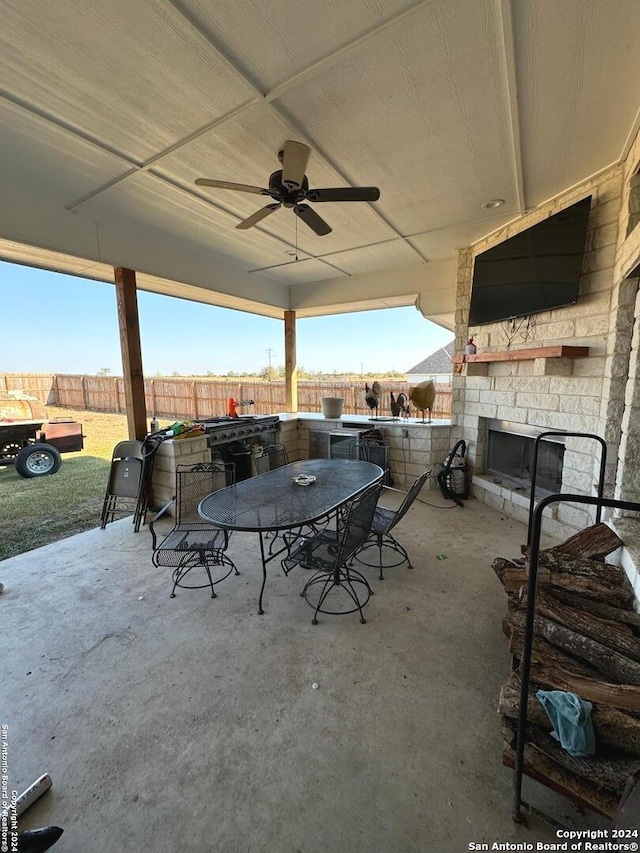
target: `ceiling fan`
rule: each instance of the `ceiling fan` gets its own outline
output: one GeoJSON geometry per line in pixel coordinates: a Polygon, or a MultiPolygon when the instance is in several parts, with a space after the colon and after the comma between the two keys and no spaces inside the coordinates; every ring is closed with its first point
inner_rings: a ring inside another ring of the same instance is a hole
{"type": "Polygon", "coordinates": [[[373,202],[380,198],[380,190],[376,187],[354,187],[310,189],[305,172],[310,155],[310,148],[305,144],[289,139],[278,153],[278,158],[283,168],[270,174],[267,188],[205,178],[196,178],[196,185],[247,192],[271,197],[273,201],[236,225],[237,229],[248,229],[276,211],[282,206],[293,209],[294,213],[320,237],[331,233],[332,229],[305,201],[318,202],[373,202]]]}

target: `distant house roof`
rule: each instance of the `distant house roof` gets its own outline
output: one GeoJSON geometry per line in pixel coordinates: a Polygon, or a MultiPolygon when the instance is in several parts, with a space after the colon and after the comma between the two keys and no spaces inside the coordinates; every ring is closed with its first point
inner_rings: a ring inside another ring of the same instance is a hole
{"type": "Polygon", "coordinates": [[[452,341],[446,346],[441,348],[407,371],[407,375],[414,374],[448,374],[452,372],[451,361],[454,349],[454,342],[452,341]]]}

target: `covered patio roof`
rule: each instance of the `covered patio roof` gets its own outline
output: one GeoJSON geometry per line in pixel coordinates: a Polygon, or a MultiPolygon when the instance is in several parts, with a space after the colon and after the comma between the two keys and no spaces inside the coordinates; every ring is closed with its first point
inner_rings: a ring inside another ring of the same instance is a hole
{"type": "Polygon", "coordinates": [[[113,267],[136,270],[138,288],[281,318],[291,311],[299,318],[347,311],[417,304],[423,315],[451,329],[453,325],[457,250],[623,159],[637,130],[637,86],[640,58],[633,45],[640,26],[640,7],[635,0],[567,0],[557,3],[498,0],[367,0],[260,3],[130,0],[5,3],[0,41],[0,258],[113,283],[113,267]],[[307,171],[311,187],[377,185],[382,193],[379,202],[320,206],[333,232],[320,238],[285,208],[246,232],[234,227],[262,205],[260,196],[195,186],[199,176],[263,186],[278,167],[277,152],[287,138],[307,143],[312,152],[307,171]]]}

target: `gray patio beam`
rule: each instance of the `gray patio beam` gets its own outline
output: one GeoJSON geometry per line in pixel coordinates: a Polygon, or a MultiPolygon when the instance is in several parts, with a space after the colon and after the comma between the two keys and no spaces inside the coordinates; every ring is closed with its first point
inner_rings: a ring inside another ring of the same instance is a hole
{"type": "Polygon", "coordinates": [[[143,440],[147,432],[147,418],[141,348],[135,271],[117,266],[114,270],[123,372],[126,408],[129,438],[143,440]]]}

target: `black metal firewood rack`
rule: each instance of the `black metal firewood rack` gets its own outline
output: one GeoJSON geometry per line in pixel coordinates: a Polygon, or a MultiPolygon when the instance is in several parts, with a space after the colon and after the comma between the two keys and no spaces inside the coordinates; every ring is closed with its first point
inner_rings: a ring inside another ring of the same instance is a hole
{"type": "Polygon", "coordinates": [[[524,773],[524,757],[527,722],[527,711],[536,607],[536,593],[542,519],[543,511],[551,505],[561,503],[580,504],[597,507],[597,523],[600,519],[603,507],[640,513],[640,503],[621,500],[603,498],[604,481],[607,449],[604,440],[596,435],[584,433],[561,432],[542,432],[536,439],[534,454],[528,536],[527,540],[529,559],[526,612],[523,648],[519,671],[521,684],[518,719],[516,749],[513,783],[513,806],[512,817],[514,821],[519,823],[523,821],[522,806],[527,805],[532,811],[543,814],[522,799],[522,781],[524,773]],[[537,453],[539,442],[550,435],[558,435],[592,439],[601,443],[602,451],[597,496],[563,493],[552,494],[542,498],[536,505],[535,496],[537,453]]]}

